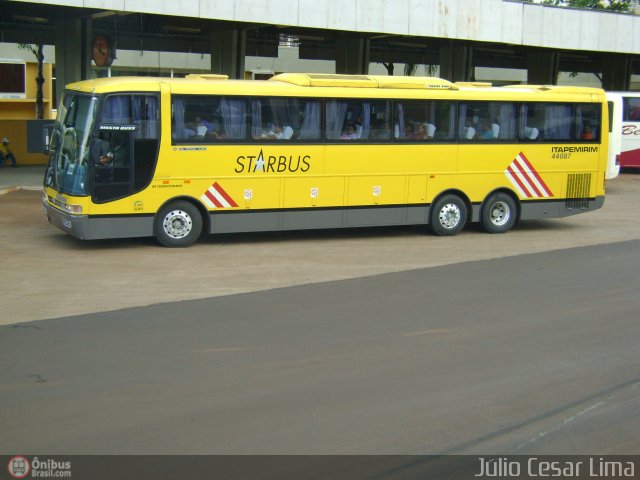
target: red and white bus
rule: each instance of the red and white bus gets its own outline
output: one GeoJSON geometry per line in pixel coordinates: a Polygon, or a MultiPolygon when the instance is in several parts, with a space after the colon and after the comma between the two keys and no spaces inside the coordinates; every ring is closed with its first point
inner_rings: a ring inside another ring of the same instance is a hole
{"type": "MultiPolygon", "coordinates": [[[[620,168],[640,168],[640,92],[607,92],[607,96],[608,100],[621,104],[621,119],[620,136],[621,140],[620,151],[620,168]]],[[[619,114],[615,114],[619,119],[619,114]]]]}

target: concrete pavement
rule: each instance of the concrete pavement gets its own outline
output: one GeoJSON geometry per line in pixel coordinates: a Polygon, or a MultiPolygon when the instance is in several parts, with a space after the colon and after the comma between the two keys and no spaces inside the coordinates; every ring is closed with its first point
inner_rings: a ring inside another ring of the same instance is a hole
{"type": "Polygon", "coordinates": [[[46,167],[45,165],[21,165],[17,168],[7,167],[0,168],[0,195],[20,190],[41,190],[43,182],[44,174],[46,167]]]}
{"type": "Polygon", "coordinates": [[[607,197],[603,208],[591,213],[560,219],[523,223],[505,235],[488,235],[471,226],[454,238],[434,237],[421,227],[382,228],[222,235],[206,237],[188,249],[168,249],[159,247],[154,239],[128,239],[85,242],[77,240],[50,226],[42,213],[40,192],[20,191],[0,196],[0,203],[4,216],[3,227],[0,231],[0,261],[3,273],[0,277],[0,325],[177,301],[211,297],[381,274],[456,263],[640,239],[640,174],[622,174],[607,184],[607,197]]]}

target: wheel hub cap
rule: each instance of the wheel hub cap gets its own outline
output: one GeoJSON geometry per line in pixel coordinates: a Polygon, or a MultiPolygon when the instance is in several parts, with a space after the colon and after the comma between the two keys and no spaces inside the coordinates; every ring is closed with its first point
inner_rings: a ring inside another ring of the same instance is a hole
{"type": "Polygon", "coordinates": [[[460,209],[456,205],[452,204],[446,204],[441,210],[439,216],[439,220],[442,226],[448,229],[456,227],[460,221],[461,215],[460,209]]]}
{"type": "Polygon", "coordinates": [[[501,226],[507,223],[510,217],[510,211],[508,205],[502,202],[498,202],[492,206],[490,211],[491,221],[495,226],[501,226]]]}
{"type": "Polygon", "coordinates": [[[172,238],[178,239],[183,238],[191,232],[193,224],[192,225],[192,220],[188,213],[181,210],[175,210],[168,213],[165,217],[163,223],[163,228],[165,233],[172,238]]]}

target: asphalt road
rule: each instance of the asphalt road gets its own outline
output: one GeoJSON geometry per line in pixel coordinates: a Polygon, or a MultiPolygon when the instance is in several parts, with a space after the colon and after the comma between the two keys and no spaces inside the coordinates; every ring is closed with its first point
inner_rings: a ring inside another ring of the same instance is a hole
{"type": "Polygon", "coordinates": [[[49,454],[162,454],[166,453],[217,454],[441,454],[635,454],[640,452],[640,298],[637,293],[640,264],[640,240],[485,260],[357,278],[10,325],[0,326],[1,452],[45,452],[49,454]]]}

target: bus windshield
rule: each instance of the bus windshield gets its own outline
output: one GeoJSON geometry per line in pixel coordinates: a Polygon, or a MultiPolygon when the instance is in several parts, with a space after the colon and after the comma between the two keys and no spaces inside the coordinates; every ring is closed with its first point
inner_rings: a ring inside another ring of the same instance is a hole
{"type": "Polygon", "coordinates": [[[89,194],[88,170],[90,136],[93,129],[96,116],[97,97],[66,92],[60,105],[49,145],[50,156],[49,165],[45,179],[45,186],[54,188],[60,193],[81,196],[89,194]]]}

